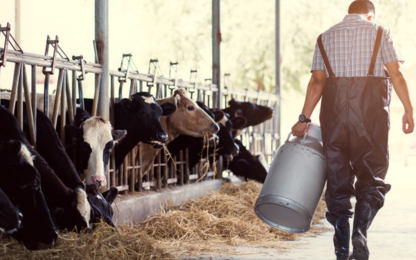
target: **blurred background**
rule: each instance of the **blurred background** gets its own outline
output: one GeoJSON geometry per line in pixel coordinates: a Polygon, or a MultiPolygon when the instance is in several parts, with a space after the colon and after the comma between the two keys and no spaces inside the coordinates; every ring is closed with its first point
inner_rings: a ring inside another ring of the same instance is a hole
{"type": "MultiPolygon", "coordinates": [[[[120,65],[122,53],[132,53],[139,72],[148,73],[148,66],[150,58],[159,58],[159,74],[167,77],[169,72],[169,62],[179,62],[178,75],[184,80],[189,80],[191,69],[198,70],[197,77],[202,83],[206,78],[211,78],[212,62],[212,0],[120,0],[109,2],[109,29],[110,69],[117,69],[120,65]]],[[[236,88],[260,89],[274,94],[275,70],[275,0],[221,0],[221,73],[231,73],[230,80],[221,83],[236,88]]],[[[346,14],[351,1],[303,0],[281,1],[281,67],[282,79],[281,134],[285,137],[300,114],[309,77],[313,51],[318,35],[343,19],[346,14]]],[[[4,27],[8,21],[11,25],[13,34],[24,51],[37,54],[44,54],[47,34],[54,38],[57,34],[60,40],[59,44],[69,57],[82,54],[87,62],[94,62],[94,0],[0,0],[0,24],[4,27]],[[16,16],[16,6],[21,14],[16,16]]],[[[416,22],[413,15],[416,10],[416,1],[408,0],[373,0],[376,7],[376,22],[390,29],[396,44],[399,48],[405,60],[405,66],[412,98],[415,105],[416,91],[416,22]]],[[[390,142],[391,158],[398,162],[416,165],[416,133],[405,136],[401,130],[402,105],[394,93],[391,108],[391,125],[390,142]]],[[[0,89],[11,89],[13,66],[9,65],[1,70],[0,89]]],[[[84,84],[86,97],[93,97],[94,77],[87,77],[84,84]]],[[[319,106],[312,116],[313,122],[319,122],[319,106]]],[[[38,88],[43,89],[43,76],[39,70],[38,88]]],[[[52,91],[56,85],[56,78],[51,78],[52,91]]],[[[1,35],[0,40],[2,46],[4,39],[1,35]]]]}

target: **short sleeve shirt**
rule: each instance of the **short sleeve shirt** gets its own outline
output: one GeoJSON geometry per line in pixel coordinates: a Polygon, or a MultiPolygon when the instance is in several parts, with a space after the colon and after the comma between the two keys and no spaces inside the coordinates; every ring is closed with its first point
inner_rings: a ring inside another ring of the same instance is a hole
{"type": "MultiPolygon", "coordinates": [[[[368,73],[379,26],[373,22],[368,21],[357,14],[349,14],[344,18],[342,22],[337,24],[322,34],[322,42],[333,71],[336,77],[366,77],[368,73]]],[[[381,41],[380,46],[375,65],[374,76],[379,77],[385,77],[385,72],[384,65],[391,62],[396,61],[404,62],[403,58],[394,43],[389,29],[384,28],[381,41]]],[[[322,56],[317,43],[315,47],[311,71],[320,70],[325,70],[328,78],[329,77],[322,56]]]]}

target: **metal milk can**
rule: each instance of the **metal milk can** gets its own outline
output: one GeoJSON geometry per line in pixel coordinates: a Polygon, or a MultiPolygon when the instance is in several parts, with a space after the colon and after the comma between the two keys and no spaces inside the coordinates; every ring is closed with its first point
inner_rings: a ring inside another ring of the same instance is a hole
{"type": "Polygon", "coordinates": [[[279,147],[271,165],[262,189],[254,207],[255,213],[262,221],[271,226],[280,230],[292,233],[300,233],[309,231],[313,217],[322,194],[327,177],[326,172],[326,160],[323,154],[321,131],[320,126],[315,124],[309,124],[306,134],[303,138],[296,137],[290,140],[291,132],[285,143],[279,147]]]}

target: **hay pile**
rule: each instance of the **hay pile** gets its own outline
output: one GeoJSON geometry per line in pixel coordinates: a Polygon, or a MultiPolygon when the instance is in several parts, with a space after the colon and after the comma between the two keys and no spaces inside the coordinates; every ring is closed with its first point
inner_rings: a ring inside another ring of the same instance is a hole
{"type": "Polygon", "coordinates": [[[156,245],[157,242],[141,231],[132,227],[122,227],[117,231],[105,223],[101,223],[90,233],[86,233],[78,234],[73,232],[65,233],[59,233],[59,237],[54,248],[35,251],[30,251],[14,240],[10,238],[0,240],[0,259],[58,259],[62,260],[71,259],[138,259],[173,259],[175,258],[164,249],[156,245]]]}
{"type": "MultiPolygon", "coordinates": [[[[253,210],[255,202],[261,190],[262,184],[250,180],[249,182],[238,185],[225,183],[220,190],[212,193],[202,198],[194,200],[190,200],[179,207],[170,207],[149,218],[139,226],[149,235],[159,241],[164,241],[164,245],[176,251],[176,249],[171,248],[176,246],[178,250],[184,250],[190,252],[196,249],[202,249],[208,251],[211,243],[226,243],[231,246],[242,245],[248,245],[252,247],[273,247],[277,248],[288,247],[282,243],[277,241],[290,241],[297,240],[299,235],[281,231],[270,227],[257,218],[253,210]]],[[[315,216],[314,223],[318,223],[319,219],[323,218],[325,210],[325,206],[322,200],[315,216]]],[[[314,234],[322,232],[323,228],[314,227],[310,232],[314,234]]]]}

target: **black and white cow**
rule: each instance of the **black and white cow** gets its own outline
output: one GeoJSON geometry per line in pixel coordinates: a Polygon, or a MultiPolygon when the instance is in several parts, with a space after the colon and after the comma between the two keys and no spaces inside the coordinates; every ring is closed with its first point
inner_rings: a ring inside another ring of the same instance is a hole
{"type": "MultiPolygon", "coordinates": [[[[42,112],[37,109],[37,150],[56,174],[62,181],[64,185],[71,189],[81,189],[85,190],[85,185],[78,174],[71,160],[67,154],[63,145],[49,118],[42,112]]],[[[78,123],[87,121],[88,119],[87,126],[90,122],[99,121],[98,123],[92,124],[95,130],[90,129],[85,132],[89,133],[93,132],[93,136],[102,136],[95,139],[101,140],[109,135],[111,136],[111,128],[108,127],[108,123],[103,121],[97,117],[90,118],[89,114],[79,108],[76,119],[78,123]]],[[[96,153],[101,153],[101,162],[97,162],[98,168],[107,164],[111,149],[106,149],[109,147],[109,143],[113,144],[113,142],[105,140],[101,145],[94,146],[96,153]]],[[[92,201],[89,200],[90,196],[86,196],[89,202],[92,210],[91,215],[102,214],[98,212],[94,213],[97,210],[101,212],[109,212],[112,210],[110,205],[100,203],[96,205],[91,205],[92,201]]],[[[72,127],[76,132],[79,131],[80,133],[77,137],[77,150],[82,145],[84,140],[83,135],[83,128],[79,129],[72,127]]],[[[26,112],[24,112],[24,132],[29,133],[28,124],[26,117],[26,112]]],[[[110,226],[115,224],[111,221],[112,215],[109,215],[104,218],[110,226]]],[[[126,131],[113,131],[113,133],[123,133],[126,131]]],[[[96,223],[90,218],[90,224],[96,223]]],[[[90,160],[87,156],[85,161],[90,160]]]]}
{"type": "Polygon", "coordinates": [[[102,220],[114,228],[115,226],[112,221],[112,217],[114,213],[111,205],[117,197],[118,193],[118,188],[112,187],[107,191],[101,194],[99,191],[99,186],[95,184],[87,185],[86,189],[88,196],[88,200],[92,208],[91,223],[98,223],[102,220]]]}
{"type": "Polygon", "coordinates": [[[37,151],[32,148],[24,136],[15,117],[8,110],[1,106],[0,107],[0,122],[3,122],[0,126],[0,141],[18,140],[26,146],[30,153],[36,158],[33,162],[34,166],[39,173],[42,180],[41,185],[44,196],[48,207],[52,214],[52,218],[56,227],[59,229],[66,229],[71,230],[76,229],[79,231],[89,226],[91,211],[90,205],[87,200],[87,196],[85,190],[85,186],[83,183],[78,187],[71,189],[64,185],[59,178],[37,151]]]}
{"type": "Polygon", "coordinates": [[[247,120],[246,127],[257,125],[263,122],[272,118],[273,116],[273,109],[269,107],[265,106],[258,105],[251,102],[243,102],[232,99],[228,102],[229,106],[222,111],[230,115],[230,120],[237,116],[244,116],[247,120]]]}
{"type": "MultiPolygon", "coordinates": [[[[16,232],[21,225],[21,221],[23,216],[19,210],[13,205],[7,195],[0,189],[0,233],[9,234],[16,232]]],[[[0,150],[1,150],[5,147],[1,144],[0,145],[0,150]]],[[[0,152],[1,155],[1,151],[0,152]]]]}
{"type": "Polygon", "coordinates": [[[97,184],[101,187],[106,185],[106,175],[109,159],[116,143],[126,136],[127,131],[123,130],[112,130],[111,124],[107,121],[100,117],[90,117],[88,112],[80,108],[77,108],[76,119],[76,126],[66,125],[65,128],[67,136],[75,137],[76,141],[75,156],[76,168],[78,172],[85,180],[86,184],[97,184]]]}
{"type": "MultiPolygon", "coordinates": [[[[22,220],[22,227],[17,230],[12,236],[22,243],[30,250],[39,249],[39,243],[53,245],[57,237],[55,225],[52,221],[51,216],[42,191],[40,175],[34,165],[34,163],[38,158],[32,156],[25,144],[16,140],[11,140],[4,142],[4,132],[0,131],[0,138],[4,143],[0,144],[0,187],[8,197],[13,205],[18,208],[24,216],[22,220]]],[[[19,219],[17,211],[11,220],[16,221],[16,215],[19,219]]],[[[0,111],[5,110],[0,105],[0,111]]]]}
{"type": "MultiPolygon", "coordinates": [[[[154,142],[166,143],[168,137],[160,122],[160,117],[170,115],[177,110],[175,104],[167,103],[158,105],[152,95],[146,92],[140,92],[132,95],[131,99],[123,99],[114,106],[115,129],[123,129],[127,131],[127,134],[124,138],[115,148],[115,154],[116,168],[119,168],[127,154],[140,142],[151,144],[154,142]]],[[[85,99],[85,109],[90,112],[92,109],[92,99],[85,99]]]]}
{"type": "Polygon", "coordinates": [[[233,173],[235,175],[244,177],[246,180],[250,179],[255,180],[259,182],[264,183],[265,179],[267,176],[268,169],[268,165],[266,161],[262,155],[257,155],[255,156],[251,154],[239,140],[235,141],[239,148],[239,154],[237,155],[229,162],[228,167],[233,173]]]}

